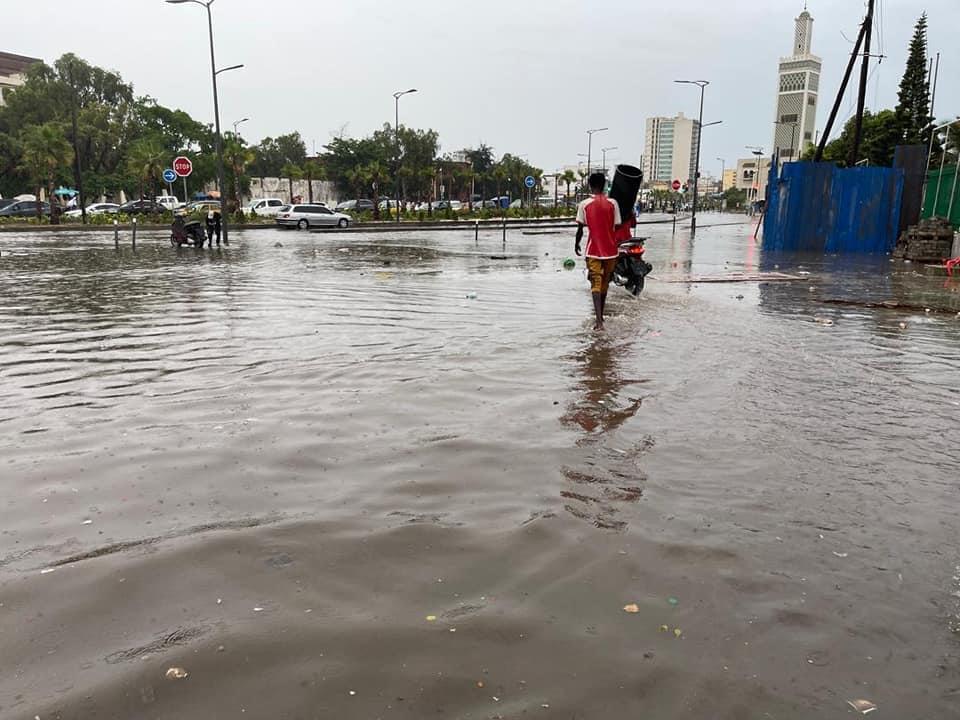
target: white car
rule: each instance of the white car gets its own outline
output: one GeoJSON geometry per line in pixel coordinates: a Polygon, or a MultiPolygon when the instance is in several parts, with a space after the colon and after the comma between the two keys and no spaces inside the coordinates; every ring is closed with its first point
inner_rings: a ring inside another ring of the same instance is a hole
{"type": "MultiPolygon", "coordinates": [[[[114,203],[96,203],[87,206],[86,211],[86,215],[112,214],[116,214],[120,206],[114,203]]],[[[76,208],[67,211],[63,213],[64,217],[70,217],[72,218],[81,217],[82,213],[80,209],[76,208]]]]}
{"type": "Polygon", "coordinates": [[[165,210],[173,211],[181,207],[180,201],[174,196],[159,196],[154,199],[154,202],[165,210]]]}
{"type": "Polygon", "coordinates": [[[276,217],[280,212],[282,208],[289,204],[278,198],[264,198],[251,201],[245,210],[246,214],[253,216],[266,217],[276,217]]]}
{"type": "Polygon", "coordinates": [[[327,227],[347,228],[353,220],[349,215],[333,211],[323,205],[317,204],[284,205],[276,217],[276,222],[279,227],[295,227],[301,230],[308,230],[312,228],[327,227]]]}

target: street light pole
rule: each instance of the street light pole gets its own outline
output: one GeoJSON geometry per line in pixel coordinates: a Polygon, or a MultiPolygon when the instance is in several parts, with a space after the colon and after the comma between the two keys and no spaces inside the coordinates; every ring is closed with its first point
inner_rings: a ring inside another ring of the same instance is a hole
{"type": "Polygon", "coordinates": [[[592,141],[593,134],[599,132],[607,131],[610,128],[598,128],[594,129],[587,130],[588,138],[587,170],[588,178],[591,172],[592,141]]]}
{"type": "Polygon", "coordinates": [[[692,81],[682,80],[677,80],[676,83],[681,84],[691,84],[699,87],[701,93],[699,114],[697,143],[695,161],[692,213],[691,220],[691,235],[696,234],[696,218],[698,203],[698,191],[700,171],[700,156],[702,139],[703,121],[703,112],[705,91],[705,87],[709,85],[709,81],[701,80],[692,81]]]}
{"type": "Polygon", "coordinates": [[[237,129],[239,125],[245,122],[249,121],[249,118],[243,118],[243,119],[236,121],[232,123],[234,132],[235,139],[238,135],[237,129]]]}
{"type": "MultiPolygon", "coordinates": [[[[225,210],[224,193],[224,162],[218,96],[217,76],[222,72],[242,68],[244,65],[235,65],[218,71],[216,67],[211,7],[214,0],[208,0],[204,2],[200,0],[165,0],[170,4],[183,4],[188,2],[202,6],[207,10],[211,65],[211,71],[213,92],[215,123],[215,143],[217,158],[217,176],[218,188],[221,198],[221,211],[225,210]]],[[[229,246],[228,225],[229,213],[221,212],[221,225],[224,244],[229,246]]]]}
{"type": "Polygon", "coordinates": [[[603,162],[602,170],[605,175],[607,171],[606,160],[606,155],[608,151],[618,150],[619,148],[615,146],[608,147],[602,148],[603,162]]]}
{"type": "Polygon", "coordinates": [[[395,100],[395,153],[396,157],[395,170],[395,195],[397,215],[397,222],[400,223],[400,196],[401,192],[400,177],[400,152],[399,129],[399,98],[405,95],[417,92],[417,89],[413,88],[405,91],[394,92],[393,96],[395,100]]]}

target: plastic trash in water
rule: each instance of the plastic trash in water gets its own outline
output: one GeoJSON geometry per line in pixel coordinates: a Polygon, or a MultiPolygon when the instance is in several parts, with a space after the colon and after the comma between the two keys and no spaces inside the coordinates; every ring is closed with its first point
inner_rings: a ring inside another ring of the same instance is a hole
{"type": "Polygon", "coordinates": [[[563,260],[563,265],[564,269],[571,270],[575,268],[576,264],[574,259],[568,257],[563,260]]]}
{"type": "Polygon", "coordinates": [[[855,710],[863,715],[866,715],[876,710],[877,710],[877,705],[868,700],[862,699],[848,701],[848,704],[855,710]]]}
{"type": "Polygon", "coordinates": [[[465,297],[468,299],[473,300],[477,299],[477,293],[475,292],[468,292],[465,297]]]}
{"type": "Polygon", "coordinates": [[[183,668],[179,667],[172,667],[167,670],[165,675],[167,679],[178,680],[185,679],[189,677],[189,673],[183,668]]]}

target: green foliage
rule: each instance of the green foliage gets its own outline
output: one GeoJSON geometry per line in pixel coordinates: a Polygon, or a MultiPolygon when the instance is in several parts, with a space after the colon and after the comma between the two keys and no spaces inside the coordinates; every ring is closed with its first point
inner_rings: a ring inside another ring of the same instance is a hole
{"type": "Polygon", "coordinates": [[[289,163],[301,167],[306,159],[306,146],[299,132],[295,132],[273,138],[269,136],[253,147],[254,158],[250,165],[250,173],[257,177],[281,177],[283,166],[289,163]]]}
{"type": "MultiPolygon", "coordinates": [[[[20,134],[21,161],[20,170],[26,173],[32,182],[32,187],[36,189],[35,194],[40,197],[40,188],[46,188],[47,198],[52,198],[55,186],[73,160],[73,152],[61,125],[55,122],[48,122],[41,125],[28,126],[20,134]]],[[[51,201],[52,210],[51,222],[57,223],[56,204],[51,201]]],[[[41,206],[37,205],[37,218],[41,218],[41,206]]]]}
{"type": "Polygon", "coordinates": [[[918,20],[910,46],[910,51],[905,71],[899,87],[898,105],[895,110],[896,123],[900,132],[900,141],[904,144],[925,144],[929,143],[930,104],[930,90],[927,61],[927,17],[925,12],[918,20]]]}
{"type": "MultiPolygon", "coordinates": [[[[883,110],[875,114],[867,110],[864,115],[861,147],[859,160],[867,160],[870,165],[887,167],[891,166],[896,146],[901,143],[901,131],[898,125],[895,112],[891,110],[883,110]]],[[[855,118],[851,118],[838,138],[826,146],[823,158],[824,162],[834,162],[842,166],[846,165],[853,144],[855,129],[855,118]]],[[[815,149],[811,148],[806,158],[810,158],[815,149]]]]}
{"type": "Polygon", "coordinates": [[[747,191],[733,187],[732,187],[723,192],[723,198],[726,203],[727,209],[736,209],[743,208],[747,200],[747,191]]]}

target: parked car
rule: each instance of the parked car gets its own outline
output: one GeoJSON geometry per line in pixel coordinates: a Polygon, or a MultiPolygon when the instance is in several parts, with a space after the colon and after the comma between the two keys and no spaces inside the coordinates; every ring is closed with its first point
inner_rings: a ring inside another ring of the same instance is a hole
{"type": "Polygon", "coordinates": [[[0,198],[0,209],[2,209],[18,201],[14,199],[6,199],[0,198]]]}
{"type": "Polygon", "coordinates": [[[189,203],[184,209],[187,214],[192,214],[196,213],[205,215],[212,211],[217,212],[221,212],[221,203],[217,200],[202,200],[189,203]]]}
{"type": "Polygon", "coordinates": [[[333,211],[325,206],[317,204],[299,204],[291,206],[289,205],[282,207],[276,218],[276,222],[279,227],[295,227],[302,230],[320,227],[332,227],[347,228],[352,220],[350,216],[342,213],[333,211]]]}
{"type": "Polygon", "coordinates": [[[372,212],[374,208],[374,204],[372,200],[366,199],[360,199],[356,200],[350,200],[339,203],[335,209],[339,212],[345,211],[358,212],[372,212]]]}
{"type": "MultiPolygon", "coordinates": [[[[37,206],[39,204],[35,201],[16,201],[11,204],[1,209],[0,210],[0,217],[7,217],[28,218],[37,216],[37,206]]],[[[50,216],[50,206],[46,201],[41,204],[41,214],[50,216]]]]}
{"type": "Polygon", "coordinates": [[[278,198],[265,198],[252,200],[248,205],[245,211],[248,215],[254,216],[271,217],[276,217],[282,208],[288,205],[278,198]]]}
{"type": "MultiPolygon", "coordinates": [[[[86,215],[115,214],[119,211],[120,205],[113,203],[95,203],[87,206],[86,211],[86,215]]],[[[64,212],[62,216],[72,218],[81,217],[82,213],[80,209],[76,208],[64,212]]]]}
{"type": "Polygon", "coordinates": [[[118,212],[128,215],[153,214],[161,214],[165,209],[152,200],[136,200],[125,203],[118,208],[118,212]]]}
{"type": "Polygon", "coordinates": [[[167,210],[172,212],[183,205],[175,196],[162,195],[155,198],[154,202],[167,210]]]}

